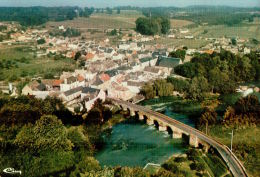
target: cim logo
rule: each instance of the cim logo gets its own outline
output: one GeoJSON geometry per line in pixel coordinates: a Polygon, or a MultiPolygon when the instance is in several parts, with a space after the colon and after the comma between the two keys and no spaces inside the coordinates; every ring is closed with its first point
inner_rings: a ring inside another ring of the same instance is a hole
{"type": "Polygon", "coordinates": [[[4,169],[3,172],[7,174],[20,174],[21,176],[22,172],[22,171],[18,170],[20,171],[14,169],[14,168],[9,167],[9,168],[4,169]]]}

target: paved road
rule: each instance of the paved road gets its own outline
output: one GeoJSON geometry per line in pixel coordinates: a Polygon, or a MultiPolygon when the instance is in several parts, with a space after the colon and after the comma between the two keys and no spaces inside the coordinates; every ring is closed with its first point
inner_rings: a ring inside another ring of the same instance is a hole
{"type": "Polygon", "coordinates": [[[206,142],[212,146],[217,149],[220,154],[230,169],[230,170],[235,177],[246,177],[248,176],[245,170],[245,169],[241,163],[237,158],[230,150],[228,147],[218,142],[212,138],[208,136],[202,132],[198,130],[180,122],[176,120],[164,115],[146,108],[142,106],[136,105],[129,102],[118,100],[111,98],[107,98],[118,104],[127,106],[128,108],[133,109],[136,111],[140,111],[144,113],[147,113],[155,117],[159,120],[165,123],[170,125],[174,125],[176,127],[189,134],[191,134],[195,135],[201,140],[205,142],[206,142]]]}

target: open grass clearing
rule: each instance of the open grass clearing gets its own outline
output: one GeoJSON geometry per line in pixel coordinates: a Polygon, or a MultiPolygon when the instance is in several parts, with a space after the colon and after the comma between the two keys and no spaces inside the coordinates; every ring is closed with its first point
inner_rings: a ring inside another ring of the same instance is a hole
{"type": "Polygon", "coordinates": [[[4,62],[5,61],[10,61],[14,63],[9,69],[7,68],[1,68],[2,75],[1,77],[5,79],[3,80],[8,80],[12,77],[19,79],[21,77],[28,77],[30,78],[35,77],[44,76],[44,74],[49,73],[53,75],[58,75],[63,72],[61,71],[68,70],[72,70],[76,68],[76,66],[75,62],[71,59],[66,58],[58,60],[54,60],[53,58],[49,58],[46,56],[39,57],[34,57],[34,52],[31,51],[28,47],[29,46],[15,46],[11,47],[9,46],[7,47],[1,47],[0,52],[0,61],[4,62]],[[24,56],[26,62],[21,62],[21,60],[24,56]]]}

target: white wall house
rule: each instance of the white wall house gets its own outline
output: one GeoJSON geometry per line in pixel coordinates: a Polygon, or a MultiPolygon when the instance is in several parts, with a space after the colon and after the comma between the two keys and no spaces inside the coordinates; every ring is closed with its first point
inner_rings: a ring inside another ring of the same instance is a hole
{"type": "Polygon", "coordinates": [[[72,76],[68,78],[65,78],[63,82],[63,83],[60,84],[60,91],[63,92],[70,90],[79,86],[79,82],[76,77],[72,76]]]}

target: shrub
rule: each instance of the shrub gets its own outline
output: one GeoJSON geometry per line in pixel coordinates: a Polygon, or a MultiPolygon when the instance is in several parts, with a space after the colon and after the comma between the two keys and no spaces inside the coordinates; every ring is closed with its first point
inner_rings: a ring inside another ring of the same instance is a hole
{"type": "Polygon", "coordinates": [[[173,160],[176,162],[181,163],[186,161],[187,159],[184,157],[177,157],[173,160]]]}

